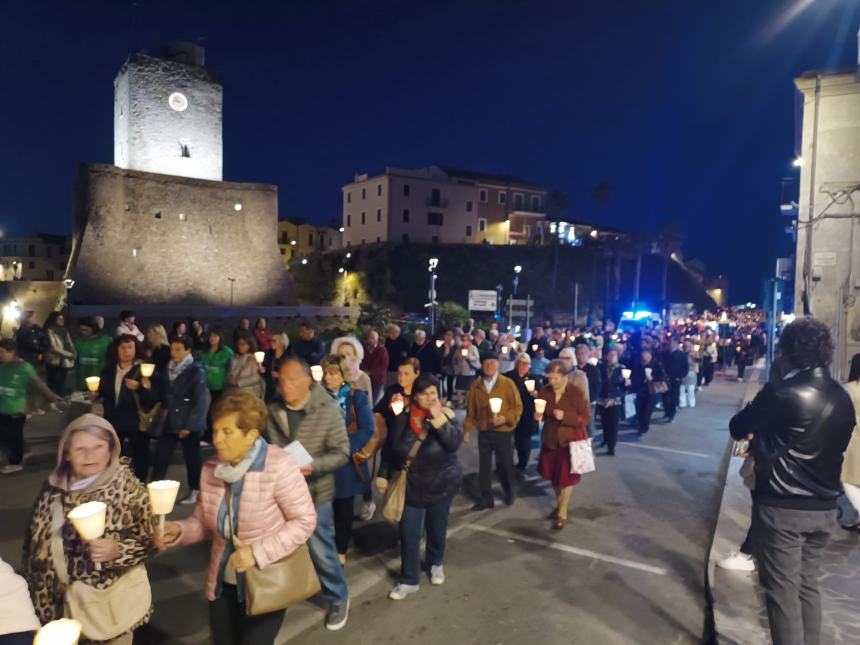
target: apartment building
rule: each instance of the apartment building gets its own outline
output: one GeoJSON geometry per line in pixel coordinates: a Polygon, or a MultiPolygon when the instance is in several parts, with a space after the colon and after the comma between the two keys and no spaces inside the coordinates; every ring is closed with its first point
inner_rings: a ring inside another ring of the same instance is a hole
{"type": "Polygon", "coordinates": [[[288,264],[293,258],[301,258],[306,257],[317,251],[322,252],[341,247],[341,231],[331,226],[322,226],[318,227],[307,223],[288,220],[278,221],[278,244],[283,261],[288,264]]]}
{"type": "Polygon", "coordinates": [[[38,281],[59,281],[63,279],[69,259],[70,237],[50,235],[40,235],[31,237],[5,238],[0,239],[0,282],[17,280],[38,281]]]}
{"type": "Polygon", "coordinates": [[[539,186],[511,177],[470,172],[447,167],[431,166],[412,170],[388,167],[382,175],[357,175],[355,181],[342,187],[343,219],[343,245],[347,247],[387,241],[456,244],[488,243],[493,244],[530,244],[540,235],[545,217],[546,190],[539,186]]]}

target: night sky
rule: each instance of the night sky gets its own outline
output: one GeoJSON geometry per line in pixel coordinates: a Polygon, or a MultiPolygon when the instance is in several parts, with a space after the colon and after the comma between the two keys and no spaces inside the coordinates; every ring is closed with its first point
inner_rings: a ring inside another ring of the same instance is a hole
{"type": "Polygon", "coordinates": [[[281,214],[318,223],[340,218],[340,187],[358,172],[379,173],[385,166],[418,167],[436,163],[520,176],[567,193],[572,218],[652,232],[669,219],[686,235],[685,254],[705,260],[709,273],[728,275],[732,302],[760,299],[761,281],[790,246],[779,213],[780,178],[793,174],[796,96],[792,79],[807,69],[854,66],[860,6],[857,0],[695,0],[380,2],[169,2],[0,0],[0,181],[5,189],[0,226],[7,235],[71,231],[71,198],[78,162],[112,162],[112,79],[131,50],[156,50],[165,39],[189,39],[206,47],[207,63],[224,81],[224,179],[278,184],[281,214]],[[612,187],[610,201],[602,206],[592,199],[592,188],[603,180],[612,187]]]}

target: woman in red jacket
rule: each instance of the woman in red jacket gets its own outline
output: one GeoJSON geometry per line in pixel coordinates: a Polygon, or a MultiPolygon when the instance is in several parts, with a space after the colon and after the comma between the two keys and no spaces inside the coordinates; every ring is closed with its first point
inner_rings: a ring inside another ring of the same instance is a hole
{"type": "Polygon", "coordinates": [[[535,420],[539,423],[543,422],[542,444],[538,465],[538,471],[541,476],[552,483],[557,499],[557,507],[547,518],[555,521],[551,527],[557,531],[563,528],[567,518],[568,506],[572,491],[572,487],[580,482],[581,474],[571,474],[571,463],[569,444],[573,441],[584,440],[588,437],[586,428],[591,419],[591,407],[581,388],[571,384],[567,377],[568,370],[563,360],[552,360],[546,370],[547,384],[538,392],[538,398],[547,401],[544,413],[535,412],[535,420]]]}

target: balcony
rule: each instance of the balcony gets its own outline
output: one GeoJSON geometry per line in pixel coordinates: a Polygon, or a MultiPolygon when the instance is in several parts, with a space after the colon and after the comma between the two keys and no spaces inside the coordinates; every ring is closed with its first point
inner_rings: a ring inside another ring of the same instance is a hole
{"type": "Polygon", "coordinates": [[[426,207],[443,208],[448,208],[448,200],[443,198],[436,199],[432,198],[426,198],[426,207]]]}

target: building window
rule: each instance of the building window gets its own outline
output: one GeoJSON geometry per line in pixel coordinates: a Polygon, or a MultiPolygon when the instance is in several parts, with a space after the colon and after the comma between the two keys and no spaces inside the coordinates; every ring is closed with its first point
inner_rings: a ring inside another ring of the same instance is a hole
{"type": "Polygon", "coordinates": [[[433,235],[431,238],[431,242],[435,244],[439,242],[439,238],[437,235],[433,235]]]}
{"type": "Polygon", "coordinates": [[[50,281],[54,281],[54,271],[52,270],[48,270],[47,273],[47,280],[50,281]]]}
{"type": "Polygon", "coordinates": [[[514,205],[515,209],[520,210],[523,208],[524,200],[524,195],[521,193],[514,193],[514,205]]]}
{"type": "Polygon", "coordinates": [[[505,204],[506,202],[506,198],[507,196],[505,191],[499,191],[498,196],[498,203],[501,204],[505,204]]]}
{"type": "Polygon", "coordinates": [[[180,149],[181,157],[186,158],[190,158],[191,156],[190,151],[190,147],[188,144],[180,143],[180,149]]]}
{"type": "Polygon", "coordinates": [[[410,219],[410,213],[409,209],[404,209],[403,212],[403,223],[409,223],[410,219]]]}
{"type": "Polygon", "coordinates": [[[28,268],[31,269],[35,269],[35,262],[31,261],[28,264],[28,268]]]}
{"type": "Polygon", "coordinates": [[[407,197],[410,196],[410,185],[408,184],[404,184],[403,187],[403,196],[407,197]]]}
{"type": "Polygon", "coordinates": [[[50,246],[47,246],[46,249],[46,253],[48,258],[52,258],[53,250],[54,249],[50,246]]]}
{"type": "Polygon", "coordinates": [[[404,242],[409,242],[409,235],[408,233],[404,233],[402,236],[403,243],[404,242]]]}
{"type": "Polygon", "coordinates": [[[285,248],[281,248],[280,251],[281,255],[285,255],[286,254],[286,250],[285,248]]]}
{"type": "Polygon", "coordinates": [[[139,247],[134,247],[132,250],[132,257],[138,257],[140,253],[140,251],[139,247]]]}
{"type": "Polygon", "coordinates": [[[347,215],[347,227],[350,227],[351,225],[351,215],[347,215]]]}
{"type": "Polygon", "coordinates": [[[439,206],[441,203],[441,191],[438,189],[431,189],[431,206],[439,206]]]}
{"type": "Polygon", "coordinates": [[[377,222],[381,222],[381,209],[377,209],[377,222]]]}
{"type": "Polygon", "coordinates": [[[478,230],[481,232],[486,232],[487,220],[483,218],[479,219],[478,220],[478,230]]]}
{"type": "Polygon", "coordinates": [[[466,201],[466,212],[472,212],[473,210],[473,202],[471,201],[466,201]]]}
{"type": "Polygon", "coordinates": [[[382,195],[382,184],[378,184],[377,187],[377,195],[380,196],[382,195]]]}
{"type": "Polygon", "coordinates": [[[472,235],[472,227],[471,225],[467,225],[466,228],[466,235],[467,237],[471,237],[472,235]]]}
{"type": "Polygon", "coordinates": [[[366,189],[364,188],[363,187],[361,192],[362,194],[362,199],[363,201],[366,197],[366,189]]]}
{"type": "Polygon", "coordinates": [[[381,241],[381,237],[379,236],[377,236],[376,241],[378,243],[382,242],[381,241]]]}
{"type": "Polygon", "coordinates": [[[28,248],[28,253],[29,257],[34,257],[36,254],[35,249],[35,245],[29,245],[28,248]]]}
{"type": "Polygon", "coordinates": [[[308,243],[312,248],[313,244],[313,233],[310,233],[309,235],[309,239],[308,243]]]}
{"type": "Polygon", "coordinates": [[[366,221],[366,214],[367,213],[363,212],[361,214],[361,224],[364,225],[365,225],[366,221]]]}
{"type": "Polygon", "coordinates": [[[180,221],[184,222],[187,221],[187,218],[186,214],[183,213],[179,213],[178,217],[180,221]]]}
{"type": "Polygon", "coordinates": [[[363,246],[366,242],[367,241],[363,238],[361,241],[361,243],[363,246]]]}
{"type": "Polygon", "coordinates": [[[488,195],[487,190],[483,189],[482,188],[479,192],[479,201],[485,204],[488,200],[488,195]]]}
{"type": "Polygon", "coordinates": [[[156,219],[160,219],[162,218],[162,214],[161,211],[158,211],[154,213],[154,218],[156,219]]]}
{"type": "Polygon", "coordinates": [[[349,192],[348,191],[346,195],[347,199],[347,203],[351,203],[351,193],[349,192]]]}
{"type": "Polygon", "coordinates": [[[539,211],[541,207],[541,198],[538,196],[532,196],[531,199],[532,210],[537,211],[539,211]]]}
{"type": "Polygon", "coordinates": [[[435,212],[428,212],[428,225],[433,226],[443,226],[443,214],[435,212]]]}

